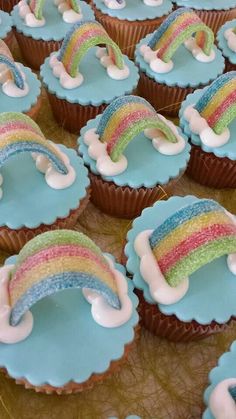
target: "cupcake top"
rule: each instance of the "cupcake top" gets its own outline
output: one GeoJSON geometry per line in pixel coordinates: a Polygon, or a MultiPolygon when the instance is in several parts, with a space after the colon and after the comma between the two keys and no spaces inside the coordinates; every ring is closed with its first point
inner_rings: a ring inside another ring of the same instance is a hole
{"type": "Polygon", "coordinates": [[[236,218],[216,202],[208,199],[198,199],[192,196],[185,197],[173,197],[166,201],[157,202],[153,207],[145,209],[139,218],[134,221],[133,226],[127,236],[128,242],[124,251],[128,258],[127,267],[128,271],[133,274],[134,283],[137,288],[142,290],[146,301],[151,304],[157,304],[161,312],[166,315],[176,315],[179,320],[186,322],[196,321],[201,324],[208,324],[214,321],[221,323],[227,322],[235,313],[236,284],[235,280],[236,270],[236,218]],[[221,298],[221,304],[209,304],[209,301],[216,301],[221,298]]]}
{"type": "Polygon", "coordinates": [[[137,96],[123,96],[113,101],[102,114],[91,120],[87,124],[81,131],[81,136],[78,141],[80,154],[92,173],[101,175],[104,180],[113,182],[119,186],[128,186],[132,188],[149,187],[167,183],[171,179],[177,177],[186,167],[189,157],[189,146],[179,128],[156,112],[152,106],[144,99],[137,96]]]}
{"type": "Polygon", "coordinates": [[[207,410],[203,413],[203,419],[223,419],[227,418],[234,419],[236,418],[236,408],[235,404],[236,398],[236,342],[235,340],[231,346],[230,351],[223,354],[220,358],[217,367],[213,368],[210,373],[209,376],[210,385],[206,390],[204,394],[204,401],[207,406],[207,410]]]}
{"type": "Polygon", "coordinates": [[[37,236],[26,244],[17,257],[11,257],[0,271],[1,300],[0,305],[1,316],[0,339],[0,363],[8,370],[8,374],[14,378],[23,377],[35,386],[49,384],[53,386],[63,386],[71,381],[81,383],[86,380],[94,373],[102,373],[106,371],[111,361],[123,357],[126,344],[132,342],[134,335],[134,328],[138,322],[138,316],[135,309],[138,301],[133,292],[132,282],[126,278],[124,268],[115,263],[111,256],[103,254],[93,241],[83,234],[68,230],[55,230],[37,236]],[[40,367],[36,361],[40,352],[40,367]],[[67,362],[60,362],[65,358],[67,362]]]}
{"type": "Polygon", "coordinates": [[[13,23],[17,30],[19,32],[36,40],[51,41],[62,41],[70,28],[75,23],[87,19],[94,19],[94,14],[90,6],[86,2],[77,0],[21,0],[14,8],[12,12],[13,23]]]}
{"type": "Polygon", "coordinates": [[[106,15],[117,18],[120,20],[137,21],[152,20],[166,15],[171,12],[173,6],[171,0],[112,0],[93,0],[96,8],[106,15]]]}
{"type": "Polygon", "coordinates": [[[22,227],[35,228],[42,224],[52,224],[59,218],[67,217],[71,210],[78,208],[80,202],[86,195],[86,189],[89,185],[87,170],[83,165],[82,160],[77,156],[76,152],[61,145],[59,146],[46,139],[36,123],[24,114],[11,112],[0,114],[0,127],[1,149],[0,158],[1,176],[0,180],[1,186],[0,194],[1,198],[0,205],[0,226],[6,226],[12,229],[17,229],[22,227]]]}
{"type": "Polygon", "coordinates": [[[12,20],[11,16],[7,13],[1,10],[0,11],[0,39],[4,39],[11,30],[12,28],[12,20]]]}
{"type": "Polygon", "coordinates": [[[197,10],[220,10],[228,10],[232,8],[236,7],[236,0],[173,0],[173,2],[177,4],[175,5],[181,6],[190,7],[197,10]]]}
{"type": "Polygon", "coordinates": [[[225,23],[220,29],[217,34],[217,39],[219,46],[219,47],[222,51],[223,54],[230,62],[231,63],[236,65],[236,19],[233,20],[225,23]]]}
{"type": "Polygon", "coordinates": [[[119,48],[109,36],[103,27],[98,22],[90,21],[85,21],[77,24],[68,32],[58,53],[54,53],[47,59],[41,67],[40,73],[44,83],[49,91],[61,99],[64,99],[71,103],[78,103],[81,105],[89,105],[98,106],[104,103],[109,103],[115,98],[121,95],[132,92],[137,85],[139,77],[137,68],[132,61],[122,54],[119,48]],[[106,44],[106,48],[96,47],[94,46],[106,44]]]}
{"type": "Polygon", "coordinates": [[[19,63],[14,62],[13,56],[5,43],[0,40],[0,112],[16,111],[27,112],[36,104],[41,91],[41,84],[36,75],[28,68],[19,63]]]}
{"type": "Polygon", "coordinates": [[[236,160],[236,140],[235,136],[236,128],[236,116],[235,112],[236,90],[236,72],[232,71],[224,74],[217,79],[209,86],[203,89],[195,91],[193,94],[188,95],[186,99],[182,104],[180,111],[180,124],[184,131],[189,137],[192,143],[201,147],[203,151],[214,153],[218,157],[226,157],[232,160],[236,160]]]}
{"type": "Polygon", "coordinates": [[[191,9],[185,8],[180,8],[170,14],[154,33],[148,35],[137,45],[135,53],[135,61],[143,72],[149,77],[155,81],[169,86],[188,87],[195,87],[201,84],[207,84],[223,72],[224,66],[224,59],[220,51],[214,44],[214,35],[211,29],[205,25],[197,15],[191,9]]]}

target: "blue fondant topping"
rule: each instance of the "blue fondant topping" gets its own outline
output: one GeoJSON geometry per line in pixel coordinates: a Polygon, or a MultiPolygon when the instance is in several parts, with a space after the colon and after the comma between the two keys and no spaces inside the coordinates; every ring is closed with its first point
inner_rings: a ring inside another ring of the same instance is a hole
{"type": "MultiPolygon", "coordinates": [[[[13,22],[18,32],[22,33],[26,36],[31,37],[36,40],[53,41],[62,41],[68,31],[74,24],[66,23],[63,19],[61,13],[60,14],[57,7],[52,0],[46,0],[45,5],[43,12],[44,17],[46,22],[44,26],[40,27],[30,27],[25,24],[24,20],[19,15],[18,8],[17,4],[13,9],[12,14],[13,22]]],[[[83,20],[87,20],[90,19],[95,20],[94,14],[91,8],[84,0],[80,2],[81,11],[83,16],[83,20]]]]}
{"type": "MultiPolygon", "coordinates": [[[[132,188],[139,188],[143,186],[149,188],[156,186],[157,184],[164,185],[172,179],[177,177],[186,167],[189,159],[190,147],[188,143],[186,143],[186,147],[180,154],[172,156],[166,156],[161,154],[153,148],[152,142],[141,133],[129,143],[124,153],[128,161],[128,167],[124,172],[118,175],[108,176],[101,176],[103,180],[113,182],[119,186],[125,186],[127,185],[132,188]]],[[[85,163],[90,169],[91,172],[95,174],[99,174],[96,168],[96,161],[90,158],[88,154],[88,146],[84,143],[83,139],[86,131],[93,128],[97,128],[101,117],[101,114],[94,119],[89,121],[86,126],[81,129],[81,137],[78,139],[79,151],[82,156],[85,163]]],[[[186,141],[185,136],[180,132],[180,133],[186,141]]]]}
{"type": "Polygon", "coordinates": [[[4,180],[2,187],[3,191],[3,196],[0,202],[0,226],[6,226],[12,229],[17,229],[25,226],[29,228],[35,228],[42,224],[53,224],[57,218],[63,218],[68,216],[70,211],[77,208],[80,202],[86,195],[86,189],[89,185],[88,170],[84,167],[82,159],[78,157],[77,153],[73,150],[60,145],[61,150],[69,156],[71,164],[76,172],[76,180],[70,187],[60,190],[53,189],[47,185],[44,174],[40,173],[36,168],[34,161],[29,153],[23,153],[13,157],[7,161],[1,169],[1,173],[4,180]]]}
{"type": "Polygon", "coordinates": [[[228,127],[230,131],[230,139],[228,143],[220,147],[210,147],[203,144],[200,139],[199,135],[192,133],[189,127],[189,123],[184,117],[183,113],[187,106],[195,104],[201,97],[206,88],[197,90],[192,94],[188,95],[185,101],[182,103],[179,115],[180,117],[180,125],[184,132],[189,138],[194,145],[200,146],[202,150],[206,152],[210,152],[214,153],[218,157],[227,157],[232,160],[236,160],[236,120],[235,118],[228,127]]]}
{"type": "Polygon", "coordinates": [[[59,80],[53,75],[52,70],[49,64],[49,58],[47,58],[41,67],[40,72],[43,82],[50,93],[55,94],[60,99],[64,99],[71,103],[78,103],[81,105],[89,105],[98,106],[104,103],[108,104],[114,99],[120,96],[131,93],[137,86],[139,78],[138,69],[129,58],[123,55],[125,64],[129,67],[130,73],[127,79],[121,80],[114,80],[109,77],[105,68],[100,63],[99,59],[95,56],[96,48],[91,48],[84,57],[80,65],[80,72],[84,78],[82,85],[74,89],[64,89],[61,85],[59,80]]]}
{"type": "MultiPolygon", "coordinates": [[[[234,341],[231,347],[229,352],[225,352],[219,359],[217,367],[213,368],[210,373],[209,376],[210,385],[206,390],[204,394],[204,401],[207,407],[207,408],[203,415],[203,419],[216,419],[211,412],[209,405],[208,406],[210,396],[217,384],[226,379],[232,378],[236,378],[236,341],[234,341]]],[[[229,390],[229,391],[235,400],[235,388],[229,390]]]]}
{"type": "MultiPolygon", "coordinates": [[[[236,278],[229,270],[227,266],[227,258],[223,256],[204,266],[189,277],[189,289],[186,295],[178,303],[167,305],[157,304],[161,312],[166,315],[176,315],[179,320],[186,322],[190,322],[194,320],[203,325],[211,323],[214,320],[220,324],[228,321],[231,317],[236,315],[236,308],[235,304],[236,294],[236,278]],[[217,303],[220,297],[220,304],[217,303]]],[[[128,271],[132,274],[135,287],[143,291],[144,299],[151,304],[156,304],[150,294],[148,285],[144,280],[140,272],[140,259],[134,249],[134,241],[138,234],[143,231],[149,229],[154,229],[163,223],[169,217],[181,208],[200,200],[193,196],[187,196],[185,197],[173,197],[166,201],[158,201],[153,207],[145,209],[142,213],[140,217],[136,218],[130,231],[127,236],[127,244],[125,249],[125,253],[128,258],[127,267],[128,271]]]]}
{"type": "Polygon", "coordinates": [[[121,9],[109,9],[105,4],[103,0],[94,0],[94,3],[97,9],[101,11],[104,14],[117,18],[121,20],[136,21],[152,20],[166,15],[171,12],[173,6],[171,0],[163,0],[162,5],[153,7],[152,6],[148,6],[144,4],[143,0],[126,0],[126,4],[125,8],[121,9]]]}
{"type": "Polygon", "coordinates": [[[224,68],[224,59],[220,50],[214,46],[216,56],[213,62],[207,63],[203,63],[195,59],[190,51],[188,51],[184,45],[180,46],[172,58],[174,65],[173,69],[167,73],[156,73],[151,69],[149,64],[145,62],[139,51],[141,45],[148,44],[153,35],[154,34],[149,34],[137,44],[135,52],[135,61],[141,70],[143,72],[149,77],[158,83],[165,84],[169,86],[188,87],[196,87],[202,84],[208,84],[223,72],[224,68]]]}
{"type": "Polygon", "coordinates": [[[29,111],[33,105],[35,105],[37,101],[41,91],[41,84],[37,77],[29,68],[25,67],[20,63],[20,67],[24,73],[26,77],[25,81],[29,87],[29,92],[26,96],[20,97],[10,97],[6,95],[6,94],[2,92],[1,85],[0,88],[0,113],[5,112],[22,112],[24,113],[29,111]]]}
{"type": "Polygon", "coordinates": [[[11,16],[7,13],[1,10],[0,11],[0,39],[4,39],[11,30],[12,28],[12,20],[11,16]]]}
{"type": "MultiPolygon", "coordinates": [[[[133,341],[134,335],[134,328],[138,322],[138,315],[136,309],[138,300],[133,291],[133,285],[131,280],[127,279],[128,283],[128,293],[133,305],[133,312],[129,321],[118,328],[105,328],[97,324],[92,317],[90,304],[84,298],[81,290],[66,290],[45,298],[37,303],[32,309],[34,320],[34,325],[31,335],[23,341],[12,345],[0,344],[0,366],[6,368],[10,376],[14,378],[24,378],[36,386],[47,384],[54,386],[62,386],[71,381],[78,383],[84,382],[94,373],[102,373],[106,371],[111,361],[120,359],[124,353],[125,345],[133,341]],[[39,353],[40,355],[40,367],[39,364],[39,353]]],[[[120,264],[115,264],[116,269],[125,274],[125,269],[120,264]]],[[[16,257],[8,258],[7,263],[15,263],[16,257]]]]}
{"type": "Polygon", "coordinates": [[[173,2],[177,4],[179,6],[183,6],[192,8],[198,10],[227,10],[236,7],[236,0],[173,0],[173,2]]]}
{"type": "Polygon", "coordinates": [[[236,52],[232,51],[228,46],[227,41],[224,36],[224,34],[227,29],[236,27],[236,19],[233,20],[224,24],[220,29],[217,34],[217,39],[219,47],[222,50],[224,57],[228,58],[229,62],[236,65],[236,52]]]}

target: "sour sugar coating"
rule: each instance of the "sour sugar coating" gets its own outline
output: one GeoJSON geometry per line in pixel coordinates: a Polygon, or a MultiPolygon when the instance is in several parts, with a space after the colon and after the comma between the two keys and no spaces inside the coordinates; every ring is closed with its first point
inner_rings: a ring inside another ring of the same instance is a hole
{"type": "Polygon", "coordinates": [[[46,0],[30,0],[29,2],[29,6],[32,12],[36,18],[36,19],[41,20],[43,17],[43,9],[45,1],[46,0]]]}
{"type": "Polygon", "coordinates": [[[20,70],[15,63],[12,55],[9,49],[5,43],[1,40],[0,41],[0,65],[3,64],[8,69],[9,79],[12,79],[17,87],[21,89],[25,88],[24,87],[24,79],[22,75],[20,70]]]}

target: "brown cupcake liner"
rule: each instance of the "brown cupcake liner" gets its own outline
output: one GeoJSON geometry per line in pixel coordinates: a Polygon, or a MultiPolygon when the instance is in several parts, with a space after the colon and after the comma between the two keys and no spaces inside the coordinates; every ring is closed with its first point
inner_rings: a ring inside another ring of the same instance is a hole
{"type": "Polygon", "coordinates": [[[221,158],[216,156],[212,153],[208,153],[203,151],[199,146],[192,145],[191,150],[190,159],[188,164],[186,174],[190,177],[197,182],[205,186],[211,187],[219,189],[224,188],[236,188],[236,161],[231,160],[227,157],[221,158]]]}
{"type": "Polygon", "coordinates": [[[137,189],[133,189],[128,186],[118,186],[114,183],[105,181],[99,176],[90,173],[91,189],[91,200],[95,206],[105,213],[116,217],[129,219],[134,218],[141,214],[142,210],[147,207],[152,206],[157,201],[167,199],[169,195],[171,195],[174,187],[183,173],[178,178],[171,180],[167,185],[158,185],[152,188],[148,188],[142,187],[137,189]]]}
{"type": "Polygon", "coordinates": [[[103,104],[98,106],[86,105],[85,106],[78,104],[69,102],[63,99],[59,99],[56,95],[51,93],[47,90],[48,97],[54,117],[58,124],[67,130],[73,133],[78,134],[83,126],[85,126],[88,120],[95,118],[98,114],[102,113],[108,104],[103,104]]]}
{"type": "Polygon", "coordinates": [[[6,12],[10,13],[13,8],[19,1],[20,0],[0,0],[0,9],[6,12]]]}
{"type": "Polygon", "coordinates": [[[88,188],[86,197],[82,199],[77,209],[71,210],[68,216],[64,218],[58,218],[54,223],[50,225],[42,224],[36,228],[30,228],[24,227],[16,230],[5,227],[0,227],[0,248],[5,251],[11,254],[18,254],[22,247],[30,240],[34,237],[44,232],[59,229],[72,229],[75,225],[78,218],[81,214],[87,205],[89,201],[90,192],[88,188]]]}
{"type": "MultiPolygon", "coordinates": [[[[88,390],[94,387],[94,385],[101,383],[108,378],[119,371],[127,360],[128,356],[130,352],[133,348],[140,335],[140,330],[139,326],[136,326],[135,333],[133,341],[125,346],[123,357],[118,360],[111,361],[109,366],[107,370],[103,373],[99,374],[93,373],[85,382],[81,383],[70,382],[62,387],[56,387],[49,385],[38,386],[34,386],[25,379],[19,379],[15,380],[16,384],[24,385],[25,389],[32,389],[39,393],[53,394],[63,395],[68,394],[72,394],[77,393],[88,390]]],[[[1,370],[7,377],[11,379],[7,372],[7,370],[2,368],[1,370]]]]}
{"type": "Polygon", "coordinates": [[[61,45],[62,41],[50,41],[36,40],[29,36],[26,36],[16,30],[14,32],[20,49],[23,57],[28,66],[36,70],[39,70],[41,66],[47,57],[54,51],[58,51],[61,45]]]}
{"type": "Polygon", "coordinates": [[[228,59],[229,58],[225,58],[225,69],[224,73],[226,73],[230,71],[235,71],[236,69],[236,64],[232,64],[228,59]]]}
{"type": "MultiPolygon", "coordinates": [[[[7,35],[3,40],[6,44],[11,51],[13,45],[14,39],[14,35],[13,31],[10,31],[7,35]]],[[[1,6],[0,8],[1,10],[1,6]]]]}
{"type": "MultiPolygon", "coordinates": [[[[182,103],[188,94],[192,93],[195,89],[191,87],[182,88],[173,86],[173,87],[161,84],[150,78],[145,74],[141,72],[140,78],[138,86],[138,94],[143,97],[150,102],[157,112],[168,115],[172,117],[177,117],[180,108],[182,103]]],[[[204,87],[201,84],[198,88],[204,87]]]]}
{"type": "Polygon", "coordinates": [[[156,305],[147,303],[144,298],[143,293],[139,290],[135,290],[139,298],[139,313],[141,320],[141,325],[143,326],[152,333],[157,336],[162,337],[175,342],[187,342],[202,339],[217,333],[222,332],[235,322],[235,318],[233,316],[226,324],[220,324],[214,321],[207,325],[201,325],[195,321],[187,322],[182,322],[174,315],[169,316],[162,314],[156,305]]]}
{"type": "Polygon", "coordinates": [[[155,31],[158,27],[163,21],[167,17],[165,16],[161,17],[150,20],[140,21],[135,21],[131,22],[127,20],[121,20],[117,18],[106,15],[96,8],[94,4],[92,4],[95,14],[96,20],[99,21],[106,30],[111,38],[117,43],[123,53],[127,55],[130,58],[134,58],[134,54],[135,48],[137,43],[148,34],[155,31]]]}

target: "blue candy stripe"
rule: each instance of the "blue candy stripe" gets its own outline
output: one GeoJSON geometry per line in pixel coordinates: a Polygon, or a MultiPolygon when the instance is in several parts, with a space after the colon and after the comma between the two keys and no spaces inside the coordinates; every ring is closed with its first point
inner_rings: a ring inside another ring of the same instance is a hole
{"type": "Polygon", "coordinates": [[[216,201],[210,200],[205,199],[182,208],[176,212],[168,218],[159,226],[155,229],[149,239],[150,245],[152,249],[165,237],[172,231],[180,225],[193,218],[201,214],[206,213],[213,211],[218,211],[223,212],[224,210],[216,201]]]}
{"type": "Polygon", "coordinates": [[[193,12],[191,9],[183,7],[178,9],[169,15],[154,33],[150,40],[149,39],[148,46],[152,49],[154,49],[157,43],[175,20],[184,13],[193,12]]]}
{"type": "Polygon", "coordinates": [[[10,144],[5,147],[1,150],[0,151],[0,167],[2,167],[5,162],[6,161],[11,157],[17,154],[24,152],[34,152],[42,154],[46,156],[53,164],[57,170],[59,172],[63,174],[67,174],[68,170],[63,161],[59,159],[56,155],[47,148],[40,144],[36,142],[19,141],[12,144],[10,144]]]}
{"type": "Polygon", "coordinates": [[[142,103],[151,109],[156,113],[156,112],[152,106],[144,99],[138,96],[130,95],[126,95],[128,96],[122,96],[116,99],[106,108],[101,117],[97,128],[96,133],[100,136],[98,137],[102,137],[105,130],[106,126],[110,119],[115,113],[117,111],[124,105],[128,104],[129,102],[130,104],[137,103],[142,103]]]}
{"type": "Polygon", "coordinates": [[[15,63],[9,58],[3,55],[0,55],[0,64],[4,64],[8,67],[11,72],[12,73],[14,82],[18,88],[23,89],[24,87],[24,80],[20,71],[17,67],[15,63]]]}
{"type": "Polygon", "coordinates": [[[88,288],[93,290],[104,296],[109,304],[116,309],[120,309],[120,302],[118,296],[107,286],[99,279],[97,277],[80,272],[64,272],[66,273],[55,274],[41,280],[39,283],[35,284],[20,298],[12,309],[10,320],[10,324],[15,327],[19,322],[24,314],[35,304],[42,299],[63,290],[79,288],[88,288]]]}
{"type": "Polygon", "coordinates": [[[206,90],[198,101],[194,106],[195,110],[196,109],[200,114],[208,104],[213,98],[215,94],[234,78],[236,77],[236,71],[232,71],[222,75],[215,80],[213,82],[206,90]]]}

